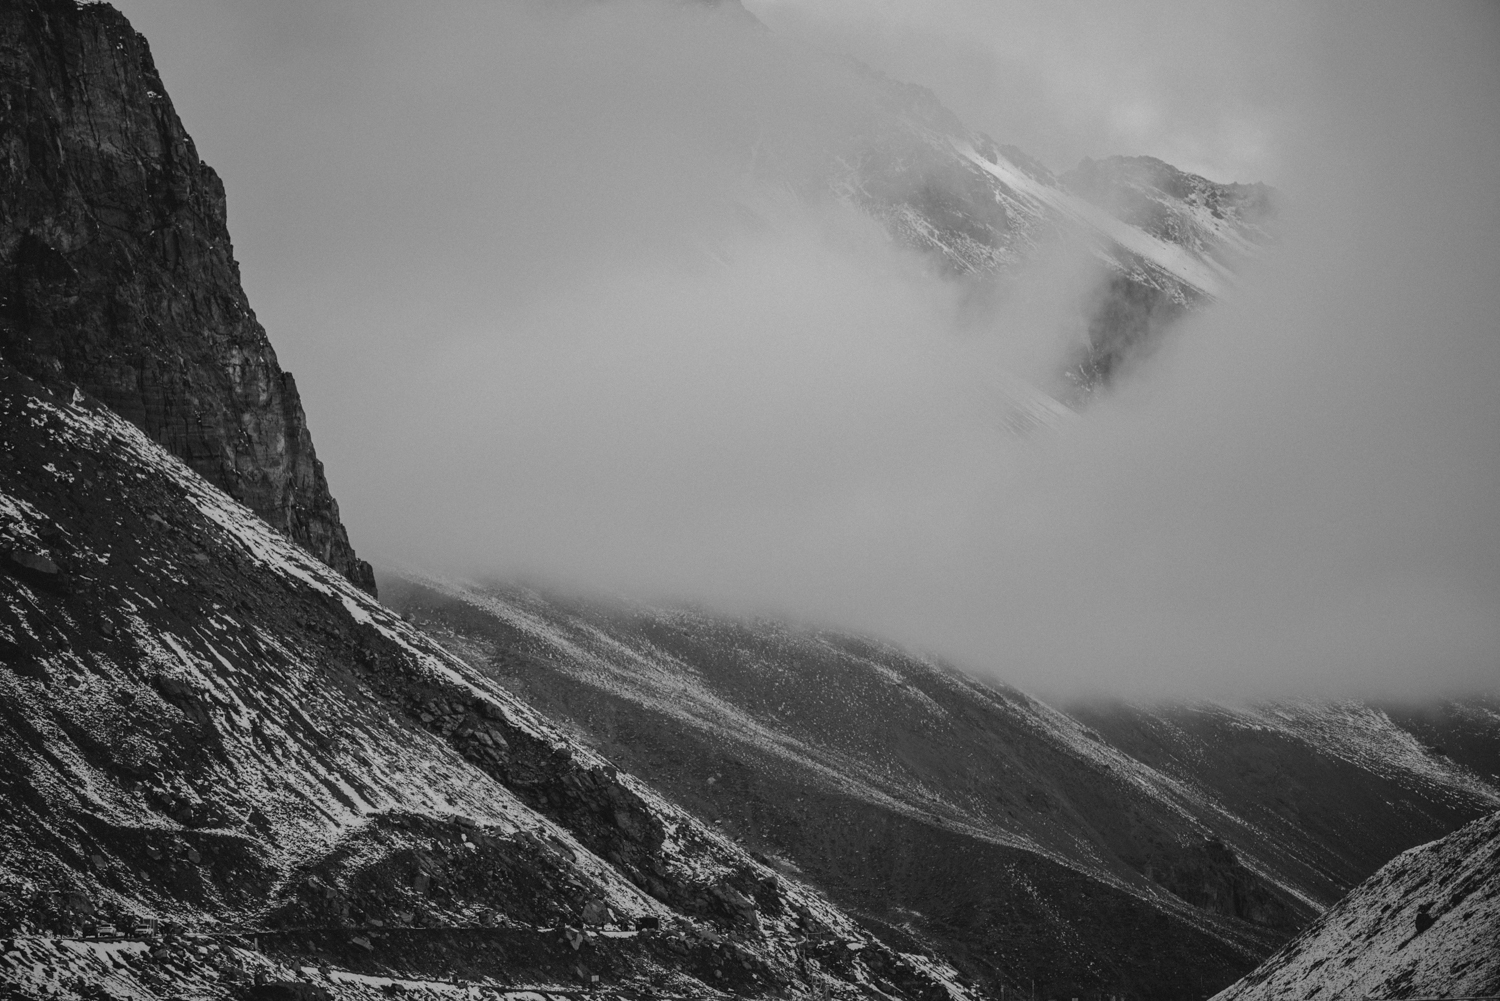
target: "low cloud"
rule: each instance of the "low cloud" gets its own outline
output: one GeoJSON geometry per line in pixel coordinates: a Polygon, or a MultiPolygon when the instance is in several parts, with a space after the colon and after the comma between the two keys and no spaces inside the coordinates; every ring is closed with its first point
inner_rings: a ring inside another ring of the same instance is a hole
{"type": "MultiPolygon", "coordinates": [[[[376,18],[361,4],[298,32],[301,6],[165,9],[143,2],[124,6],[154,44],[166,81],[206,159],[224,172],[251,299],[303,390],[320,452],[360,553],[451,572],[549,580],[566,586],[870,630],[1046,694],[1240,695],[1296,692],[1414,694],[1493,686],[1500,654],[1500,442],[1499,203],[1488,174],[1499,153],[1494,18],[1476,9],[1384,11],[1347,20],[1320,13],[1245,39],[1244,66],[1263,56],[1280,78],[1247,85],[1225,122],[1252,121],[1272,153],[1287,208],[1281,245],[1260,258],[1227,300],[1190,320],[1103,399],[1057,429],[1018,437],[1006,428],[1017,380],[1043,380],[1066,356],[1094,267],[1059,246],[1006,288],[977,290],[941,277],[855,211],[813,194],[819,170],[871,129],[865,80],[791,30],[781,34],[695,7],[651,4],[389,8],[376,18]],[[213,71],[189,41],[216,24],[213,71]],[[1286,50],[1256,50],[1294,30],[1304,40],[1286,50]]],[[[1150,108],[1082,109],[1075,120],[1165,121],[1193,101],[1191,76],[1155,87],[1150,108]]],[[[1058,96],[1027,112],[1023,94],[1007,114],[1039,134],[1058,96]]],[[[1223,17],[1212,16],[1196,38],[1220,45],[1223,17]]]]}

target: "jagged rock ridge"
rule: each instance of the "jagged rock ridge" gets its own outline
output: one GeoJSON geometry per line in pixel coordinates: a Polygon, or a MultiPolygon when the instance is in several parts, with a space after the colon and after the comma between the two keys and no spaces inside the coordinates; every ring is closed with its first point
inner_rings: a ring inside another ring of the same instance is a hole
{"type": "Polygon", "coordinates": [[[375,588],[369,565],[355,556],[314,448],[294,380],[283,369],[245,297],[226,226],[226,199],[221,180],[200,158],[165,92],[145,41],[119,12],[104,4],[75,5],[71,0],[13,0],[0,5],[0,355],[23,371],[53,385],[77,385],[132,421],[191,467],[363,588],[375,588]]]}

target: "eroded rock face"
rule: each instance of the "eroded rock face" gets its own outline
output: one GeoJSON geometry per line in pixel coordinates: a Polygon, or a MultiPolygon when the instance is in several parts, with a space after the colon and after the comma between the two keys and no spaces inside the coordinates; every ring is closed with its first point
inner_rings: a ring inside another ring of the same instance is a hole
{"type": "Polygon", "coordinates": [[[370,593],[376,587],[369,565],[354,554],[317,458],[293,377],[280,368],[273,348],[246,300],[227,230],[225,192],[218,176],[198,155],[165,93],[147,45],[121,14],[104,4],[75,5],[71,0],[25,0],[0,4],[0,353],[21,370],[52,385],[77,385],[132,421],[194,469],[370,593]]]}

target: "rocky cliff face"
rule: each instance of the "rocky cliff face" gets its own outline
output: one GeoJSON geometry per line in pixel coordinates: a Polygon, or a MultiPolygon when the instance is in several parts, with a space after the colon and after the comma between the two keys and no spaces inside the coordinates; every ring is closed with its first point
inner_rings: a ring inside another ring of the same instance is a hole
{"type": "Polygon", "coordinates": [[[199,157],[166,95],[144,40],[117,11],[103,4],[76,5],[70,0],[25,0],[0,4],[0,352],[9,363],[52,386],[78,386],[133,422],[191,467],[367,591],[376,586],[369,565],[355,556],[316,455],[293,377],[283,369],[245,297],[226,226],[225,192],[219,178],[199,157]]]}

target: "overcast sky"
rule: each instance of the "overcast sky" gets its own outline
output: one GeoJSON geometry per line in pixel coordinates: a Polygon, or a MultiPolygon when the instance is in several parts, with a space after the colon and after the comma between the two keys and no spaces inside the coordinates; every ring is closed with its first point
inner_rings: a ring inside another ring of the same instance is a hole
{"type": "Polygon", "coordinates": [[[1175,696],[1340,692],[1411,694],[1498,686],[1500,664],[1500,186],[1500,20],[1493,6],[914,3],[757,0],[750,7],[770,31],[687,4],[121,1],[149,42],[178,113],[228,187],[230,226],[251,302],[301,389],[320,456],[360,554],[442,570],[555,579],[573,587],[799,617],[873,631],[1050,695],[1092,690],[1175,696]],[[967,122],[1064,170],[1085,155],[1152,154],[1223,181],[1271,180],[1287,194],[1283,238],[1228,299],[1189,323],[1170,345],[1064,431],[1015,441],[997,429],[997,385],[1057,350],[1037,319],[1079,293],[1068,267],[1037,272],[1028,301],[993,309],[977,331],[958,288],[890,245],[876,225],[834,205],[795,199],[746,168],[771,147],[792,177],[861,125],[860,85],[836,56],[853,56],[893,77],[925,84],[967,122]]]}

